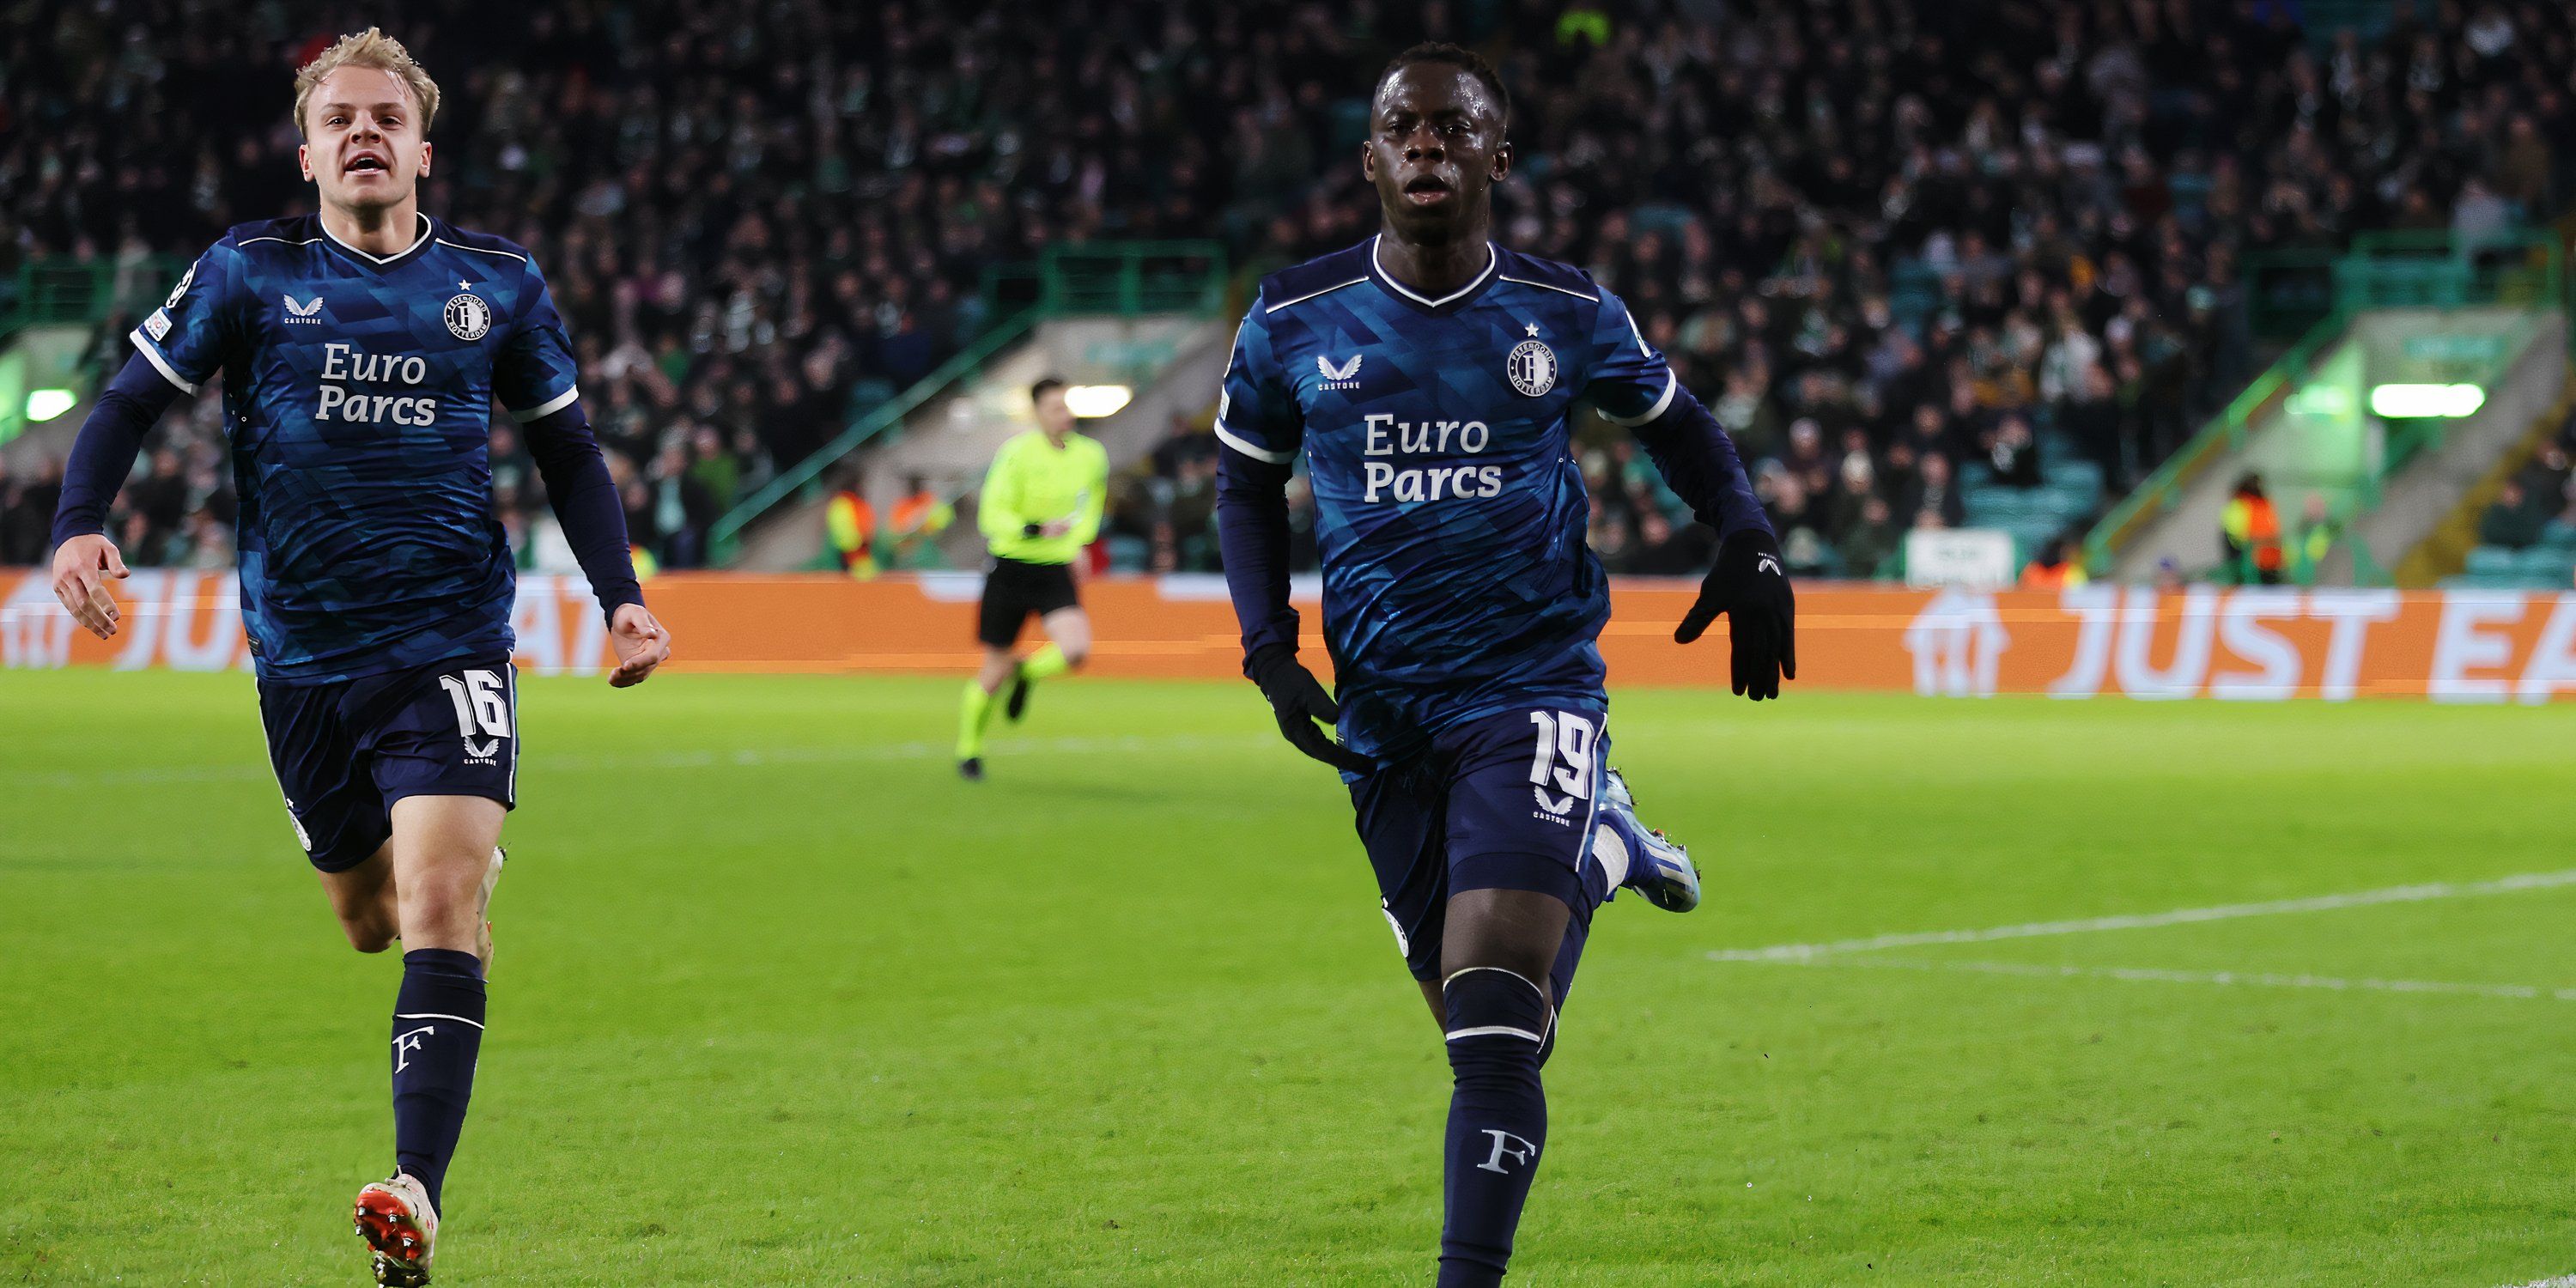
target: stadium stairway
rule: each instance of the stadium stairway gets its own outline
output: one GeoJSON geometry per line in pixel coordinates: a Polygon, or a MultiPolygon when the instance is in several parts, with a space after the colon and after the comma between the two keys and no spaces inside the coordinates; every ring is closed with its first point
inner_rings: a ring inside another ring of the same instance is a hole
{"type": "MultiPolygon", "coordinates": [[[[1027,391],[1035,381],[1050,374],[1080,384],[1127,384],[1134,392],[1130,402],[1112,414],[1083,422],[1082,431],[1103,442],[1113,473],[1145,455],[1161,440],[1174,414],[1193,415],[1209,403],[1229,354],[1233,322],[1186,314],[1129,316],[1050,318],[904,417],[899,431],[857,453],[864,495],[883,514],[904,494],[908,478],[921,477],[938,495],[953,501],[972,496],[1002,441],[1032,425],[1027,391]]],[[[828,495],[784,504],[751,532],[730,568],[752,571],[792,571],[825,565],[823,511],[828,495]]],[[[969,512],[964,509],[943,540],[942,551],[951,567],[976,567],[984,554],[969,512]]]]}
{"type": "MultiPolygon", "coordinates": [[[[2438,321],[2453,319],[2465,330],[2527,312],[2474,306],[2462,309],[2393,308],[2362,311],[2305,369],[2246,419],[2242,438],[2223,440],[2207,429],[2200,438],[2212,444],[2160,514],[2144,522],[2119,549],[2111,567],[2112,580],[2145,583],[2168,558],[2188,579],[2214,576],[2221,561],[2220,520],[2239,477],[2260,472],[2286,526],[2295,524],[2310,492],[2356,502],[2344,538],[2317,570],[2322,585],[2356,585],[2360,568],[2397,569],[2400,585],[2430,585],[2438,574],[2405,567],[2411,553],[2431,540],[2504,456],[2533,432],[2534,418],[2557,403],[2568,386],[2567,323],[2554,312],[2540,312],[2520,331],[2486,324],[2487,333],[2516,335],[2520,346],[2485,381],[2485,402],[2474,415],[2445,423],[2436,440],[2377,477],[2377,451],[2355,443],[2352,413],[2292,409],[2306,383],[2330,384],[2339,365],[2350,375],[2375,368],[2346,365],[2354,349],[2385,354],[2438,321]]],[[[2448,564],[2455,570],[2469,542],[2462,542],[2448,564]]]]}
{"type": "MultiPolygon", "coordinates": [[[[2430,586],[2454,575],[2482,579],[2488,584],[2525,585],[2549,569],[2545,557],[2536,556],[2527,564],[2486,555],[2475,570],[2467,566],[2479,519],[2509,477],[2563,421],[2571,388],[2566,321],[2553,314],[2544,319],[2525,350],[2490,391],[2479,413],[2454,423],[2440,444],[2421,453],[2386,482],[2380,504],[2355,519],[2347,546],[2325,562],[2324,579],[2340,583],[2349,577],[2350,543],[2361,543],[2401,586],[2430,586]]],[[[2563,587],[2568,583],[2562,569],[2553,584],[2563,587]]]]}
{"type": "Polygon", "coordinates": [[[2415,546],[2396,570],[2400,585],[2436,584],[2445,589],[2503,589],[2564,590],[2576,581],[2576,525],[2553,521],[2544,527],[2537,543],[2518,549],[2479,543],[2481,521],[2508,479],[2525,466],[2543,443],[2554,437],[2576,409],[2576,382],[2565,388],[2557,404],[2534,419],[2529,433],[2493,461],[2475,483],[2459,493],[2454,506],[2429,536],[2415,546]]]}

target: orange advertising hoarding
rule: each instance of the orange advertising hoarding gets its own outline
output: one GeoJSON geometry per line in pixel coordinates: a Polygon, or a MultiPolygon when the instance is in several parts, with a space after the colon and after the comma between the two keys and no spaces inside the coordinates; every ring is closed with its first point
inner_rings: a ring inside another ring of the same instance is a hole
{"type": "MultiPolygon", "coordinates": [[[[2163,596],[2147,589],[2094,586],[2061,593],[1936,591],[1821,583],[1800,588],[1798,636],[1801,687],[1970,696],[2000,693],[2222,699],[2421,697],[2455,701],[2543,701],[2576,693],[2576,594],[2199,587],[2163,596]]],[[[974,606],[981,578],[969,572],[857,581],[827,574],[768,576],[698,573],[657,577],[647,594],[676,639],[673,669],[707,672],[963,672],[975,665],[974,606]]],[[[37,668],[84,664],[202,670],[248,667],[234,580],[229,573],[147,569],[116,585],[128,623],[116,641],[97,641],[76,629],[38,573],[0,571],[0,667],[37,668]]],[[[1093,671],[1106,675],[1227,678],[1238,674],[1237,629],[1219,576],[1095,579],[1083,591],[1097,627],[1093,671]]],[[[1614,581],[1614,617],[1601,642],[1615,684],[1714,685],[1725,683],[1723,626],[1697,646],[1674,646],[1669,632],[1695,594],[1688,581],[1614,581]]],[[[600,672],[608,659],[602,623],[580,578],[524,575],[514,621],[522,666],[541,674],[600,672]]],[[[1322,658],[1311,581],[1303,586],[1311,657],[1322,658]]]]}

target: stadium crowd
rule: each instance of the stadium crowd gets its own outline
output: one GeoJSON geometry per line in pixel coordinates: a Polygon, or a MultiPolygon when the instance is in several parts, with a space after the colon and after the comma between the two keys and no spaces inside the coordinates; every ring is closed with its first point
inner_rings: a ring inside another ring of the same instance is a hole
{"type": "Polygon", "coordinates": [[[2576,546],[2576,413],[2571,413],[2555,435],[2541,445],[2530,460],[2503,482],[2496,499],[2482,515],[2477,534],[2481,544],[2517,552],[2545,542],[2576,546]]]}
{"type": "MultiPolygon", "coordinates": [[[[1426,35],[1464,38],[1495,57],[1514,92],[1518,178],[1498,191],[1499,236],[1518,248],[1582,265],[1627,299],[1644,330],[1737,437],[1800,571],[1885,572],[1907,528],[1961,523],[1967,477],[2036,486],[2054,448],[2091,460],[2114,493],[2151,468],[2252,371],[2241,262],[2251,251],[2326,248],[2370,227],[2444,227],[2474,235],[2562,209],[2576,180],[2576,17],[2549,2],[2403,5],[2383,35],[2310,43],[2288,3],[2143,0],[1955,6],[1924,0],[1600,6],[1589,0],[1490,0],[1462,5],[1138,3],[830,6],[815,0],[543,5],[503,33],[463,0],[408,9],[400,34],[446,86],[425,208],[531,245],[550,275],[638,542],[670,567],[700,562],[716,515],[968,341],[987,320],[981,275],[1057,241],[1222,235],[1247,259],[1275,264],[1351,243],[1373,229],[1373,206],[1346,152],[1365,124],[1364,89],[1388,53],[1426,35]]],[[[285,110],[290,69],[335,33],[173,0],[102,0],[12,28],[0,102],[0,282],[25,258],[68,255],[132,266],[197,251],[229,223],[308,208],[285,110]]],[[[210,396],[170,417],[114,518],[131,562],[220,564],[230,559],[220,409],[210,396]]],[[[1583,437],[1596,547],[1614,571],[1688,572],[1706,561],[1707,543],[1626,439],[1593,425],[1583,437]]],[[[1190,426],[1122,480],[1111,529],[1147,568],[1211,569],[1212,447],[1190,426]]],[[[495,489],[524,558],[542,558],[552,537],[533,470],[506,422],[494,431],[495,489]]],[[[26,464],[0,484],[0,563],[40,557],[51,464],[26,464]]],[[[101,360],[120,362],[125,316],[102,332],[101,360]]]]}

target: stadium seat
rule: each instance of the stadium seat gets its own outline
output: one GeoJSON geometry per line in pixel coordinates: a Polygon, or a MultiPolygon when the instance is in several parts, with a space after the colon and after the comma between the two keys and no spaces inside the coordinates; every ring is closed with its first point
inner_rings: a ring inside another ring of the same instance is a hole
{"type": "Polygon", "coordinates": [[[1108,552],[1111,572],[1145,572],[1150,564],[1151,545],[1146,539],[1130,535],[1114,534],[1104,538],[1108,552]]]}
{"type": "Polygon", "coordinates": [[[2497,546],[2479,546],[2468,552],[2463,573],[2473,576],[2513,576],[2518,572],[2517,551],[2497,546]]]}

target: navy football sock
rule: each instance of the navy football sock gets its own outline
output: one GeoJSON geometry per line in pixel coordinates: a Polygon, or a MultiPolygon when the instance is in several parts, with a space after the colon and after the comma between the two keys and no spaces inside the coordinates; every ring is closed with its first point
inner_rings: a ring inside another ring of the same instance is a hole
{"type": "Polygon", "coordinates": [[[484,1023],[486,998],[480,963],[471,952],[421,948],[404,953],[404,972],[393,1019],[393,1098],[398,1166],[424,1184],[433,1207],[443,1214],[442,1183],[465,1119],[484,1023]]]}
{"type": "Polygon", "coordinates": [[[1552,1009],[1542,986],[1501,968],[1471,968],[1451,976],[1442,989],[1447,1013],[1447,1051],[1455,1079],[1444,1157],[1445,1213],[1438,1288],[1489,1288],[1502,1282],[1519,1220],[1539,1159],[1546,1131],[1546,1108],[1540,1073],[1541,1056],[1552,1021],[1552,1009]]]}

